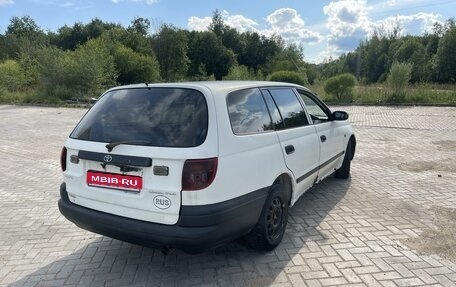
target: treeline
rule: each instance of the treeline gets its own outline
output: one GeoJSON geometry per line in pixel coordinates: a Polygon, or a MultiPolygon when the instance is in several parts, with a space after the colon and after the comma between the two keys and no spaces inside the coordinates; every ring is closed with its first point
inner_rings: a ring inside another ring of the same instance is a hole
{"type": "Polygon", "coordinates": [[[435,23],[432,32],[421,36],[400,36],[400,27],[396,27],[391,31],[386,31],[378,30],[369,39],[364,41],[357,47],[355,51],[343,55],[336,60],[320,66],[321,70],[321,76],[325,78],[344,73],[350,73],[354,75],[363,83],[383,83],[387,78],[391,68],[394,63],[405,63],[411,65],[412,69],[410,82],[415,83],[431,82],[438,83],[456,83],[456,25],[454,19],[449,19],[443,24],[435,23]]]}
{"type": "Polygon", "coordinates": [[[224,24],[220,13],[216,10],[208,31],[203,32],[182,30],[168,24],[161,25],[156,33],[150,34],[151,24],[148,19],[135,18],[128,27],[95,19],[86,24],[77,23],[72,26],[63,26],[55,32],[44,32],[31,17],[13,17],[4,34],[0,34],[0,94],[27,92],[29,95],[26,101],[54,101],[81,98],[95,97],[106,88],[116,85],[145,82],[222,79],[264,79],[273,72],[281,70],[298,71],[304,76],[308,64],[304,63],[302,50],[293,45],[289,46],[279,37],[267,37],[254,32],[240,33],[236,30],[224,24]]]}
{"type": "Polygon", "coordinates": [[[456,78],[456,27],[453,18],[442,25],[436,24],[432,33],[421,36],[399,36],[398,30],[388,33],[379,31],[359,45],[355,51],[328,62],[317,65],[304,62],[302,49],[294,45],[287,45],[280,36],[267,37],[255,32],[241,33],[225,24],[219,11],[215,11],[208,32],[182,30],[168,24],[163,24],[152,34],[149,19],[139,18],[133,19],[128,27],[95,19],[88,23],[76,23],[72,26],[63,26],[55,32],[43,31],[31,17],[13,17],[4,33],[0,35],[0,102],[58,102],[64,100],[97,97],[104,89],[117,85],[146,82],[167,82],[171,81],[236,79],[243,80],[287,79],[304,84],[320,83],[333,76],[350,72],[362,83],[375,83],[385,81],[394,62],[410,63],[412,68],[411,82],[424,82],[454,83],[456,78]]]}

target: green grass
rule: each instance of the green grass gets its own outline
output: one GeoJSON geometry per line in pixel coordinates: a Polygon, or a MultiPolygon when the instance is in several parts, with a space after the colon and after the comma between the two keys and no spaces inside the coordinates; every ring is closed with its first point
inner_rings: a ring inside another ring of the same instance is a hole
{"type": "Polygon", "coordinates": [[[0,103],[7,104],[12,104],[23,103],[27,97],[27,93],[25,92],[10,92],[5,89],[0,88],[0,103]]]}
{"type": "MultiPolygon", "coordinates": [[[[383,85],[364,85],[356,86],[354,90],[352,103],[357,104],[379,105],[390,104],[430,105],[449,105],[456,106],[456,85],[447,85],[429,84],[418,84],[408,87],[403,95],[396,95],[383,85]]],[[[319,95],[326,102],[335,104],[340,103],[344,104],[343,102],[339,102],[331,96],[324,93],[323,85],[315,85],[310,88],[319,95]]]]}
{"type": "MultiPolygon", "coordinates": [[[[409,86],[403,95],[394,95],[387,86],[379,84],[375,85],[359,85],[355,87],[353,94],[353,100],[350,102],[340,102],[324,92],[323,82],[309,87],[326,102],[332,104],[355,104],[378,105],[398,105],[402,104],[415,105],[447,105],[456,106],[456,85],[444,85],[424,83],[409,86]]],[[[24,91],[18,91],[12,92],[0,87],[0,104],[22,104],[20,103],[55,105],[60,106],[87,105],[89,99],[82,100],[76,103],[71,103],[60,99],[56,96],[45,95],[34,90],[24,91]]]]}

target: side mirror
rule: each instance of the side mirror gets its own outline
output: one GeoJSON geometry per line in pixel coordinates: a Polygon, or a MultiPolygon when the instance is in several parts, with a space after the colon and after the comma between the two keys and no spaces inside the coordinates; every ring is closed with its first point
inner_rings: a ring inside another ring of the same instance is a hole
{"type": "Polygon", "coordinates": [[[349,117],[348,113],[347,113],[343,111],[334,111],[331,116],[331,120],[336,121],[343,121],[348,119],[349,117]]]}

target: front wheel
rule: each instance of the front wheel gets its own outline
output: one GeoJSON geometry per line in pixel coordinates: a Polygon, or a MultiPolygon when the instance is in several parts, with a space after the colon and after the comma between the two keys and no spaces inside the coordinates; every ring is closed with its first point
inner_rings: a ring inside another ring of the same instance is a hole
{"type": "Polygon", "coordinates": [[[343,163],[341,167],[335,171],[335,177],[338,178],[342,179],[346,179],[350,176],[350,172],[352,156],[353,151],[352,148],[352,142],[350,141],[349,140],[343,161],[343,163]]]}
{"type": "Polygon", "coordinates": [[[269,251],[275,248],[281,241],[285,232],[288,218],[289,203],[288,205],[289,197],[284,185],[277,185],[272,188],[264,206],[258,222],[252,230],[245,237],[246,243],[253,249],[264,251],[269,251]]]}

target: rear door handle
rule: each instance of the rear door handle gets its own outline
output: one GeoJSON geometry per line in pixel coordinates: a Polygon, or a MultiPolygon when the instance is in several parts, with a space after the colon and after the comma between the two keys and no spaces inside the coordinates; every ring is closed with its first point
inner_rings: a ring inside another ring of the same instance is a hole
{"type": "Polygon", "coordinates": [[[321,142],[325,142],[327,139],[325,135],[322,135],[320,136],[321,142]]]}
{"type": "Polygon", "coordinates": [[[285,150],[287,154],[292,154],[295,150],[294,146],[292,145],[287,145],[286,147],[285,145],[285,150]]]}

